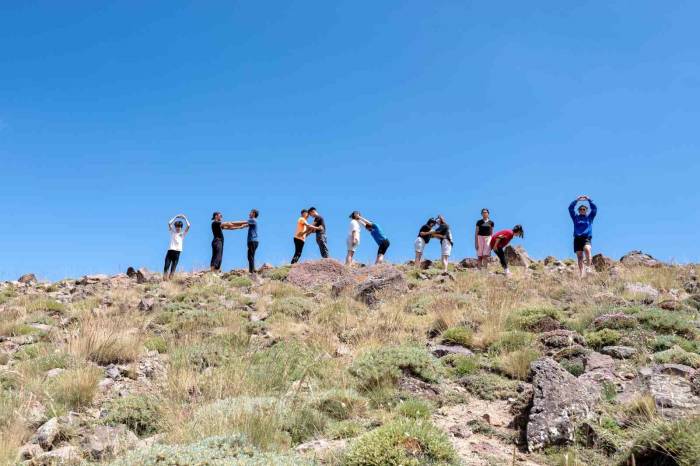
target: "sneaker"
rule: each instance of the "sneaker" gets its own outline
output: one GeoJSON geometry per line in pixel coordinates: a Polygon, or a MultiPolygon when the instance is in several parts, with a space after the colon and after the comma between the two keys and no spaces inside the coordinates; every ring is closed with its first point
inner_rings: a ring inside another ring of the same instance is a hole
{"type": "Polygon", "coordinates": [[[504,273],[506,276],[510,276],[512,275],[509,269],[506,269],[505,268],[504,273]]]}

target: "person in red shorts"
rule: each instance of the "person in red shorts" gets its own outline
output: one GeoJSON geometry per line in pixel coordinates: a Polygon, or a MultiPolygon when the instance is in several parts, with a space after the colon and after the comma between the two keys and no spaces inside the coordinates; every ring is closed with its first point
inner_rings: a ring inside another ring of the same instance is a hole
{"type": "Polygon", "coordinates": [[[505,275],[510,275],[510,273],[504,249],[515,236],[522,238],[524,237],[524,231],[522,225],[515,225],[512,230],[507,229],[499,231],[492,236],[490,243],[490,247],[497,255],[504,270],[505,275]]]}

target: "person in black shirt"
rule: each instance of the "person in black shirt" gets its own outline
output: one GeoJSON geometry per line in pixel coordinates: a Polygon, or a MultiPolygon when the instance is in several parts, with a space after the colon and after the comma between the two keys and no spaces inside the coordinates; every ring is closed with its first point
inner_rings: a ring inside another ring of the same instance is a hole
{"type": "Polygon", "coordinates": [[[210,264],[210,270],[213,272],[220,271],[222,262],[223,255],[224,241],[223,230],[229,230],[237,228],[232,222],[222,222],[222,214],[219,212],[214,212],[212,216],[212,222],[211,226],[213,235],[212,246],[212,256],[210,264]]]}
{"type": "Polygon", "coordinates": [[[422,257],[425,247],[430,240],[432,236],[432,230],[436,223],[436,221],[431,217],[420,229],[417,237],[414,243],[415,255],[414,265],[420,268],[422,261],[422,257]]]}
{"type": "Polygon", "coordinates": [[[493,232],[495,224],[490,218],[490,214],[489,209],[485,208],[481,210],[482,218],[476,222],[475,237],[475,247],[478,260],[477,264],[478,268],[486,268],[487,266],[491,251],[490,246],[490,242],[493,232]]]}
{"type": "Polygon", "coordinates": [[[442,215],[437,215],[437,224],[438,226],[432,234],[432,236],[440,240],[441,248],[441,259],[443,266],[443,270],[446,274],[448,271],[448,263],[451,253],[453,245],[453,238],[450,226],[442,215]]]}
{"type": "Polygon", "coordinates": [[[313,217],[314,220],[312,225],[317,228],[315,231],[317,245],[318,245],[321,257],[324,258],[329,258],[329,252],[327,244],[326,230],[326,226],[324,218],[318,213],[316,207],[310,207],[308,210],[309,215],[313,217]]]}

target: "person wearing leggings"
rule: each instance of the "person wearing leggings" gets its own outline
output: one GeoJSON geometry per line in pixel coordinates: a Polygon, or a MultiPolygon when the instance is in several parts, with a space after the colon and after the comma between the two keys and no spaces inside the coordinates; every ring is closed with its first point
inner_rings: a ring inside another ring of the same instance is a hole
{"type": "Polygon", "coordinates": [[[170,233],[170,241],[168,250],[165,257],[165,261],[163,273],[164,280],[168,280],[172,278],[179,262],[179,258],[183,248],[184,237],[186,236],[191,226],[189,221],[184,214],[178,214],[168,222],[168,229],[170,233]],[[179,218],[183,219],[186,223],[186,227],[183,231],[183,222],[179,218]]]}
{"type": "Polygon", "coordinates": [[[306,238],[311,232],[320,230],[320,228],[309,224],[307,220],[310,212],[306,209],[302,209],[296,224],[296,228],[294,238],[295,252],[290,264],[296,264],[301,257],[306,238]]]}
{"type": "Polygon", "coordinates": [[[259,215],[259,211],[257,209],[253,209],[249,212],[249,216],[248,220],[230,222],[232,229],[239,229],[248,228],[247,237],[247,251],[248,269],[250,274],[256,274],[255,265],[255,254],[259,244],[257,232],[257,219],[259,215]]]}
{"type": "Polygon", "coordinates": [[[522,225],[515,225],[512,230],[507,229],[499,231],[492,236],[490,243],[490,248],[495,252],[498,257],[502,267],[503,267],[505,275],[510,275],[511,273],[509,270],[505,252],[505,248],[515,236],[522,238],[524,237],[524,231],[522,225]]]}

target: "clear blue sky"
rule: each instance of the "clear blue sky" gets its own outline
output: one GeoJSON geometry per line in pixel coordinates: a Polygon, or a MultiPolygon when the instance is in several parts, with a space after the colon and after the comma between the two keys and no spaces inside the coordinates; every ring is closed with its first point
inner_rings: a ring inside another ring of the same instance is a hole
{"type": "MultiPolygon", "coordinates": [[[[286,263],[292,255],[294,223],[301,208],[316,205],[327,218],[331,255],[343,258],[349,211],[357,209],[383,227],[392,241],[389,260],[408,260],[417,230],[427,217],[443,212],[456,234],[453,260],[473,255],[473,231],[481,206],[489,206],[498,228],[523,223],[527,235],[522,243],[533,256],[573,256],[568,204],[577,194],[589,194],[600,206],[594,230],[594,251],[618,257],[630,249],[642,249],[667,260],[698,261],[700,149],[700,35],[698,2],[592,2],[361,1],[303,2],[3,2],[0,8],[0,184],[2,223],[0,230],[0,279],[13,279],[27,270],[50,279],[95,272],[116,273],[131,265],[159,270],[168,244],[167,219],[184,210],[194,223],[180,263],[186,270],[209,265],[211,211],[220,209],[228,220],[244,219],[251,206],[261,209],[259,262],[286,263]]],[[[224,268],[245,267],[245,232],[227,232],[224,268]]],[[[373,257],[377,247],[366,234],[357,256],[366,261],[373,257]]],[[[304,259],[319,257],[315,243],[308,244],[304,259]]],[[[438,256],[437,244],[429,244],[428,256],[438,256]]]]}

